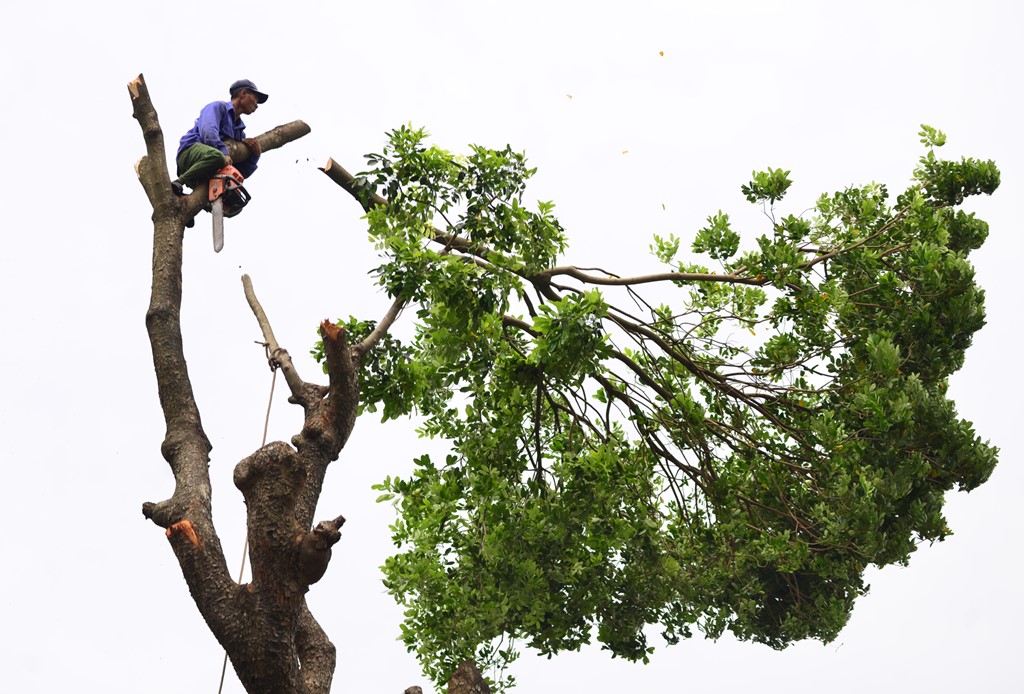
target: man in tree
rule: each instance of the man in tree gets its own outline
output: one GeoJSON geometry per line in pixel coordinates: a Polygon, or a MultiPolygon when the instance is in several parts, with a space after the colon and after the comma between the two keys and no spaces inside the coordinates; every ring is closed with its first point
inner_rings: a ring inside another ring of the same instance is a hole
{"type": "Polygon", "coordinates": [[[255,138],[245,138],[245,125],[240,116],[254,113],[260,104],[267,102],[268,94],[259,91],[251,80],[242,79],[234,82],[229,89],[231,101],[214,101],[203,108],[193,127],[181,138],[176,159],[178,178],[170,184],[177,195],[184,195],[184,185],[194,189],[223,167],[234,163],[224,139],[230,139],[244,143],[250,152],[250,157],[236,166],[244,178],[250,177],[256,169],[261,152],[260,144],[255,138]]]}

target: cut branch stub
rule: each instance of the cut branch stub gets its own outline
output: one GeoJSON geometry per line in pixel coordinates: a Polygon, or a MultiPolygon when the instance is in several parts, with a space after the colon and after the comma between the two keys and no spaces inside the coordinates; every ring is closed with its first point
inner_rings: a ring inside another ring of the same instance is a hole
{"type": "Polygon", "coordinates": [[[330,424],[331,432],[335,439],[336,455],[344,445],[354,425],[357,414],[359,392],[357,363],[348,347],[346,331],[341,327],[325,319],[321,324],[320,329],[323,339],[325,359],[328,367],[329,383],[328,408],[325,417],[330,424]]]}
{"type": "Polygon", "coordinates": [[[340,528],[346,521],[342,515],[332,520],[322,521],[310,532],[305,534],[300,541],[299,564],[300,577],[308,586],[320,580],[325,573],[332,554],[332,548],[340,539],[340,528]]]}
{"type": "Polygon", "coordinates": [[[177,534],[184,535],[192,545],[198,548],[202,548],[202,543],[192,524],[189,520],[184,519],[170,526],[166,531],[166,537],[171,538],[177,534]]]}
{"type": "Polygon", "coordinates": [[[374,193],[364,186],[350,173],[333,159],[329,158],[328,163],[319,169],[358,201],[366,212],[375,207],[384,205],[388,202],[382,197],[374,193]]]}

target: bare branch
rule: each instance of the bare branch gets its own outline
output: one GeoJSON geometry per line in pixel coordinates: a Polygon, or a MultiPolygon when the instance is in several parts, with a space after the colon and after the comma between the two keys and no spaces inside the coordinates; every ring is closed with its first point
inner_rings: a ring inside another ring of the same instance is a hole
{"type": "Polygon", "coordinates": [[[395,299],[391,307],[385,315],[370,334],[360,342],[352,347],[351,351],[354,359],[359,360],[365,354],[374,348],[387,333],[391,327],[400,315],[406,304],[405,300],[395,299]]]}
{"type": "Polygon", "coordinates": [[[246,299],[256,318],[268,347],[271,358],[279,363],[293,396],[304,400],[306,396],[306,389],[307,385],[298,374],[288,352],[281,347],[277,341],[267,317],[255,294],[251,278],[246,273],[241,277],[246,299]]]}
{"type": "Polygon", "coordinates": [[[574,266],[560,266],[543,271],[532,276],[528,279],[544,282],[558,276],[568,276],[587,284],[609,286],[629,286],[660,282],[682,282],[689,283],[701,281],[762,286],[768,284],[768,280],[742,276],[733,274],[664,272],[632,277],[619,277],[611,275],[602,276],[589,274],[574,266]]]}

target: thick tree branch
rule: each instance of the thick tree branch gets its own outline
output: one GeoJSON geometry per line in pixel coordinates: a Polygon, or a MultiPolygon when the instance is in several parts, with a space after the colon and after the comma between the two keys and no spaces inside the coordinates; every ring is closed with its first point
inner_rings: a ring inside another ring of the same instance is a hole
{"type": "MultiPolygon", "coordinates": [[[[624,278],[609,275],[603,276],[586,274],[582,269],[572,266],[563,266],[550,269],[529,277],[523,278],[544,283],[556,276],[569,276],[589,284],[619,286],[668,281],[686,282],[703,281],[711,281],[763,285],[768,282],[764,279],[758,279],[733,275],[723,275],[711,273],[683,273],[671,272],[624,278]]],[[[319,169],[359,202],[365,211],[387,204],[387,200],[360,185],[359,180],[333,159],[329,158],[327,164],[319,169]]],[[[486,259],[488,249],[472,243],[470,240],[434,229],[433,241],[462,251],[475,251],[474,255],[486,259]]]]}
{"type": "Polygon", "coordinates": [[[164,138],[155,112],[142,74],[127,84],[133,104],[133,117],[139,122],[147,148],[147,155],[138,161],[135,166],[136,172],[142,182],[154,211],[161,207],[166,207],[173,201],[164,150],[164,138]]]}
{"type": "Polygon", "coordinates": [[[329,380],[327,396],[307,411],[306,422],[301,434],[292,440],[301,455],[309,461],[309,474],[306,484],[300,492],[296,510],[296,521],[304,528],[308,528],[311,524],[329,464],[337,459],[355,424],[358,411],[359,393],[358,363],[347,343],[345,330],[325,319],[320,326],[329,380]]]}
{"type": "MultiPolygon", "coordinates": [[[[146,319],[152,350],[161,404],[167,429],[163,450],[179,486],[174,496],[187,495],[190,499],[181,501],[180,506],[191,506],[196,501],[209,496],[209,481],[206,470],[210,445],[201,424],[184,357],[180,325],[181,285],[181,231],[160,212],[169,209],[172,198],[162,149],[163,141],[156,112],[151,102],[144,80],[141,75],[129,84],[135,116],[143,130],[147,146],[147,164],[139,168],[142,182],[154,204],[154,234],[153,275],[150,304],[146,319]],[[168,183],[166,190],[159,184],[168,183]]],[[[158,505],[148,505],[146,515],[164,527],[168,527],[182,518],[168,517],[158,505]]]]}
{"type": "Polygon", "coordinates": [[[668,272],[629,277],[619,277],[612,275],[592,275],[575,266],[560,266],[543,271],[529,277],[530,281],[544,282],[558,276],[572,277],[586,284],[606,286],[629,286],[661,282],[672,282],[691,283],[700,281],[763,286],[770,282],[764,278],[755,278],[732,274],[668,272]]]}
{"type": "MultiPolygon", "coordinates": [[[[279,148],[310,133],[311,129],[305,122],[299,120],[280,125],[255,137],[260,144],[261,151],[265,152],[279,148]]],[[[251,155],[248,148],[244,143],[232,140],[225,141],[232,159],[236,162],[242,162],[248,159],[251,155]]]]}
{"type": "Polygon", "coordinates": [[[329,158],[327,164],[319,169],[359,202],[363,209],[368,212],[372,208],[388,204],[384,198],[359,185],[356,178],[332,158],[329,158]]]}
{"type": "Polygon", "coordinates": [[[343,446],[354,425],[357,414],[359,390],[358,379],[358,364],[352,350],[348,347],[346,330],[325,319],[321,324],[320,332],[323,340],[325,359],[327,365],[329,380],[326,415],[333,434],[337,437],[335,457],[343,446]]]}
{"type": "MultiPolygon", "coordinates": [[[[739,268],[730,273],[663,272],[629,277],[621,277],[610,273],[594,274],[575,266],[559,266],[531,275],[515,273],[534,284],[543,293],[554,277],[570,277],[584,284],[595,286],[619,286],[630,287],[645,284],[670,282],[684,284],[699,282],[712,282],[726,284],[739,284],[760,287],[772,284],[772,279],[761,275],[752,276],[745,274],[746,268],[739,268]]],[[[365,211],[387,204],[387,200],[363,186],[359,180],[331,157],[320,170],[358,201],[365,211]]],[[[907,210],[901,210],[891,221],[870,236],[856,243],[824,252],[816,248],[800,249],[814,255],[800,265],[800,269],[809,269],[836,256],[852,251],[884,233],[905,216],[907,210]]],[[[432,242],[445,246],[445,250],[454,249],[486,261],[492,250],[468,239],[433,228],[432,242]]]]}
{"type": "Polygon", "coordinates": [[[335,670],[337,657],[336,649],[303,601],[296,632],[296,644],[302,667],[302,677],[307,694],[329,694],[335,670]]]}

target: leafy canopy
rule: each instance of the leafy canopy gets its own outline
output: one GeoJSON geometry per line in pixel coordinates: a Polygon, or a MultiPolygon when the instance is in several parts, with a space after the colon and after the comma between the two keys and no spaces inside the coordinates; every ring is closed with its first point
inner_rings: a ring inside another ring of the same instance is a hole
{"type": "MultiPolygon", "coordinates": [[[[384,566],[387,588],[406,608],[402,637],[438,682],[465,656],[487,665],[514,659],[517,642],[549,654],[597,640],[618,657],[648,659],[648,625],[657,625],[670,644],[698,630],[713,638],[725,632],[780,648],[801,638],[833,639],[846,623],[868,566],[906,563],[918,542],[940,540],[950,533],[942,513],[944,493],[955,488],[969,491],[990,477],[997,451],[979,438],[946,397],[947,383],[984,320],[983,299],[966,256],[986,239],[988,224],[957,208],[967,196],[994,192],[1000,176],[992,161],[938,159],[945,134],[923,125],[925,153],[914,170],[912,185],[893,199],[885,185],[856,186],[818,199],[812,214],[797,216],[776,210],[791,183],[788,170],[756,171],[741,192],[765,211],[768,229],[744,249],[726,214],[718,211],[696,235],[691,251],[709,257],[708,265],[680,260],[680,239],[656,237],[651,250],[662,265],[654,275],[630,277],[558,264],[567,243],[549,202],[530,210],[521,200],[532,170],[521,153],[475,147],[461,157],[428,144],[424,130],[395,129],[382,153],[369,156],[366,184],[389,201],[367,213],[370,235],[384,260],[375,273],[380,286],[416,312],[416,336],[406,343],[392,337],[363,363],[362,407],[391,419],[416,411],[425,418],[421,434],[450,441],[451,453],[442,461],[423,455],[410,479],[387,478],[378,488],[398,508],[392,536],[399,551],[384,566]]],[[[365,335],[374,324],[351,318],[349,331],[365,335]]]]}

